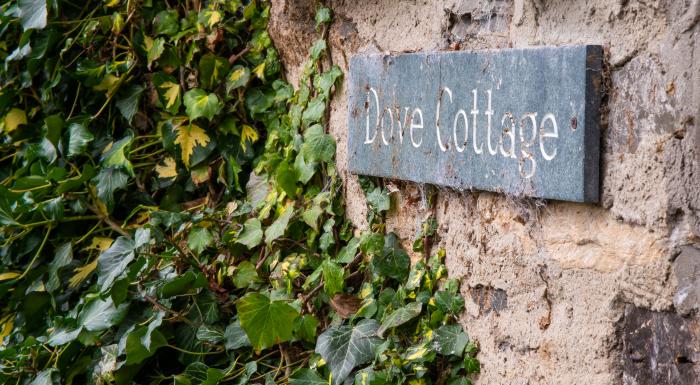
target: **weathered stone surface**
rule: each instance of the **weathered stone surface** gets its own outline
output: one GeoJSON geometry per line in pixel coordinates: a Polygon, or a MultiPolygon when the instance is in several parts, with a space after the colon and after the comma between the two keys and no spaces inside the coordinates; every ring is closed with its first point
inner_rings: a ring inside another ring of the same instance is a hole
{"type": "Polygon", "coordinates": [[[622,328],[622,339],[623,349],[622,360],[624,385],[686,385],[698,383],[698,361],[700,350],[697,335],[697,325],[692,321],[670,312],[655,312],[629,305],[625,309],[625,313],[622,328]]]}
{"type": "Polygon", "coordinates": [[[700,309],[700,249],[688,246],[681,248],[681,252],[674,262],[673,266],[677,282],[677,290],[674,296],[673,301],[675,307],[681,314],[688,315],[692,311],[700,309]]]}
{"type": "Polygon", "coordinates": [[[592,203],[598,200],[599,132],[599,112],[602,48],[598,46],[572,46],[469,52],[418,53],[395,55],[361,55],[351,58],[348,90],[349,170],[361,174],[388,177],[465,189],[480,189],[519,195],[592,203]]]}
{"type": "Polygon", "coordinates": [[[492,311],[499,312],[507,307],[507,294],[505,290],[493,288],[489,286],[478,285],[473,288],[469,288],[469,293],[472,299],[478,306],[480,310],[483,314],[487,314],[492,311]]]}

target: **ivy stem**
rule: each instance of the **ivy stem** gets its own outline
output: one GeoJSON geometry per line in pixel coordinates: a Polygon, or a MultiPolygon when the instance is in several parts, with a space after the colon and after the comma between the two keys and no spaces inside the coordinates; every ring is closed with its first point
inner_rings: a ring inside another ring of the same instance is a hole
{"type": "Polygon", "coordinates": [[[70,222],[99,219],[99,217],[95,215],[88,215],[86,216],[77,216],[64,218],[58,221],[54,220],[47,220],[21,225],[21,227],[26,229],[57,222],[61,223],[70,222]]]}
{"type": "Polygon", "coordinates": [[[174,345],[167,344],[165,346],[173,349],[182,353],[193,355],[209,355],[220,354],[224,352],[224,350],[219,350],[211,352],[194,352],[183,349],[178,347],[174,345]]]}
{"type": "Polygon", "coordinates": [[[36,261],[44,247],[47,241],[52,229],[51,225],[50,224],[47,230],[42,242],[34,256],[22,274],[14,279],[14,281],[18,281],[25,277],[27,273],[28,273],[32,266],[36,261]]]}

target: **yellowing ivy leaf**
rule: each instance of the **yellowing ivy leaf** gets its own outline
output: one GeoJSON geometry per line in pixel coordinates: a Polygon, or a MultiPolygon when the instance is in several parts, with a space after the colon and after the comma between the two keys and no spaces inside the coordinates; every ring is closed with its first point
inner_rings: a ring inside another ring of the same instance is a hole
{"type": "Polygon", "coordinates": [[[264,80],[265,62],[264,62],[254,68],[253,72],[259,79],[264,80]]]}
{"type": "Polygon", "coordinates": [[[114,90],[120,79],[116,76],[111,74],[107,74],[101,81],[101,82],[93,87],[94,90],[101,91],[105,91],[109,94],[113,94],[114,90]]]}
{"type": "Polygon", "coordinates": [[[220,11],[208,9],[204,9],[200,14],[198,18],[200,23],[205,24],[211,28],[221,20],[223,15],[220,11]]]}
{"type": "Polygon", "coordinates": [[[241,137],[241,141],[240,144],[242,149],[245,150],[246,146],[246,142],[249,141],[254,144],[259,138],[259,136],[256,130],[252,127],[248,125],[244,124],[242,127],[241,137]]]}
{"type": "Polygon", "coordinates": [[[95,250],[99,252],[105,251],[110,247],[113,242],[113,239],[106,237],[94,237],[91,242],[91,244],[85,247],[82,251],[88,251],[95,250]]]}
{"type": "Polygon", "coordinates": [[[14,131],[18,126],[23,124],[27,124],[27,119],[25,111],[21,109],[16,108],[12,108],[7,114],[4,119],[4,131],[7,133],[14,131]]]}
{"type": "Polygon", "coordinates": [[[75,288],[81,284],[97,267],[98,259],[95,257],[94,261],[86,265],[79,267],[74,270],[74,274],[69,281],[69,285],[71,288],[75,288]]]}
{"type": "Polygon", "coordinates": [[[0,273],[0,281],[3,281],[12,279],[17,277],[20,276],[20,273],[14,272],[3,272],[5,273],[0,273]]]}
{"type": "Polygon", "coordinates": [[[169,178],[175,177],[178,175],[176,167],[176,162],[172,157],[168,157],[164,159],[163,165],[156,165],[155,169],[159,177],[164,179],[169,178]]]}
{"type": "Polygon", "coordinates": [[[191,176],[192,180],[195,185],[199,185],[209,180],[209,166],[205,164],[205,165],[194,168],[191,172],[191,176]]]}
{"type": "Polygon", "coordinates": [[[158,87],[165,90],[164,96],[167,101],[166,108],[167,109],[171,108],[177,101],[180,94],[180,86],[177,84],[169,81],[162,84],[158,87]]]}
{"type": "Polygon", "coordinates": [[[194,147],[198,145],[205,146],[210,142],[210,138],[202,128],[194,124],[187,125],[182,125],[178,127],[178,133],[174,143],[180,145],[183,163],[189,168],[190,164],[190,157],[194,151],[194,147]]]}
{"type": "Polygon", "coordinates": [[[10,334],[13,328],[15,315],[16,314],[12,313],[4,316],[0,318],[0,342],[7,336],[10,334]]]}
{"type": "Polygon", "coordinates": [[[147,55],[147,66],[150,71],[152,62],[160,57],[164,51],[165,45],[165,40],[162,38],[158,38],[154,39],[148,36],[144,36],[144,40],[142,46],[147,55]]]}

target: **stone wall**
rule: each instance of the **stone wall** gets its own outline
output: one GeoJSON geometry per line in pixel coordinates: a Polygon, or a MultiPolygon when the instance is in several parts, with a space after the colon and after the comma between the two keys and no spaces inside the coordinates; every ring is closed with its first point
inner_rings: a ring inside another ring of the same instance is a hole
{"type": "MultiPolygon", "coordinates": [[[[480,342],[482,372],[476,384],[700,384],[700,333],[698,311],[700,300],[700,62],[700,0],[524,0],[502,1],[470,0],[413,1],[385,0],[328,0],[336,16],[328,34],[333,62],[346,71],[350,56],[360,53],[458,50],[576,44],[602,44],[607,52],[606,84],[601,125],[601,203],[596,205],[524,199],[486,192],[439,189],[435,212],[439,225],[439,246],[446,248],[450,274],[460,279],[467,305],[461,321],[469,335],[480,342]]],[[[318,36],[313,27],[314,0],[272,0],[271,33],[285,63],[288,79],[294,83],[311,42],[318,36]]],[[[341,86],[333,102],[329,128],[338,141],[337,166],[344,180],[348,215],[359,228],[366,227],[366,205],[356,176],[347,172],[347,94],[341,86]]],[[[392,180],[398,191],[392,194],[395,208],[387,220],[408,247],[428,210],[423,205],[424,186],[392,180]]]]}

